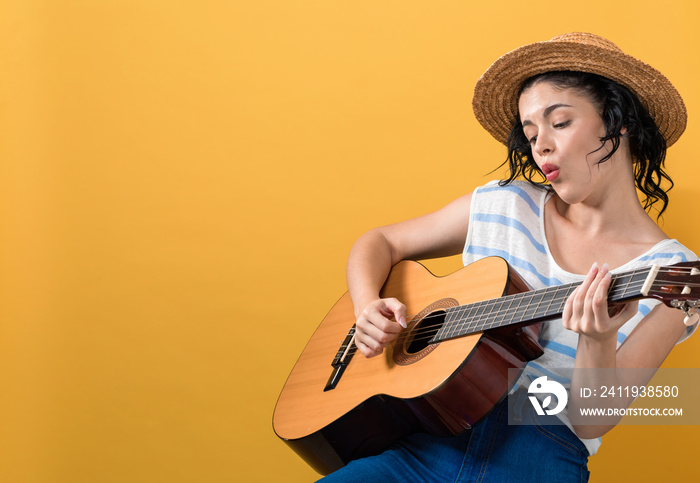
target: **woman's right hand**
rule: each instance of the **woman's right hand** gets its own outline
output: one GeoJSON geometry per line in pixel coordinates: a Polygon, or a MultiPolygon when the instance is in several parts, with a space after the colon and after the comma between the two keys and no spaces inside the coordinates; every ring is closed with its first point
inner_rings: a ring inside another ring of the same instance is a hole
{"type": "Polygon", "coordinates": [[[348,288],[355,310],[356,322],[355,343],[364,357],[373,357],[382,353],[385,347],[395,340],[406,325],[406,306],[395,298],[378,298],[393,266],[401,260],[414,260],[454,255],[462,252],[468,231],[471,201],[471,193],[461,197],[436,211],[413,219],[373,229],[365,233],[354,243],[349,255],[347,269],[348,288]]]}
{"type": "Polygon", "coordinates": [[[386,298],[384,299],[377,299],[367,304],[359,315],[356,322],[355,343],[362,354],[368,358],[379,355],[383,352],[384,348],[397,338],[401,330],[406,327],[406,306],[395,298],[386,298]]]}

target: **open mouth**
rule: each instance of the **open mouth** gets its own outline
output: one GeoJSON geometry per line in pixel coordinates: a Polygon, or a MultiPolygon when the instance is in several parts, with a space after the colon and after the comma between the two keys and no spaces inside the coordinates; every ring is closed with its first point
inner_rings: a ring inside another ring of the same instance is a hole
{"type": "Polygon", "coordinates": [[[541,169],[547,180],[551,182],[558,178],[559,174],[559,168],[555,165],[549,163],[545,163],[541,169]]]}

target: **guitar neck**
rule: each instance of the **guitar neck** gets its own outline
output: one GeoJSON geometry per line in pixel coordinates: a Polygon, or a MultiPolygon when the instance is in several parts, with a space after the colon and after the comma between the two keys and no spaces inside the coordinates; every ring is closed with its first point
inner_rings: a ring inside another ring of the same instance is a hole
{"type": "MultiPolygon", "coordinates": [[[[563,313],[566,300],[581,283],[568,284],[525,292],[447,309],[444,323],[430,342],[435,343],[495,328],[518,324],[536,323],[558,317],[563,313]]],[[[611,304],[624,302],[644,297],[645,282],[649,277],[652,267],[646,267],[629,272],[612,276],[611,286],[608,295],[608,302],[611,304]]]]}

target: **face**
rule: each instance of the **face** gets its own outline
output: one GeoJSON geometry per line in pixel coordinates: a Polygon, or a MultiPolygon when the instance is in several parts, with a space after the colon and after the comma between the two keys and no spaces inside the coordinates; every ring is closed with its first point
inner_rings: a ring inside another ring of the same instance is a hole
{"type": "Polygon", "coordinates": [[[569,204],[578,203],[603,195],[606,189],[611,188],[620,181],[618,171],[623,163],[616,159],[622,150],[618,150],[612,158],[601,164],[596,164],[609,153],[609,143],[601,149],[600,138],[605,135],[605,127],[598,108],[585,96],[572,89],[559,89],[544,81],[535,84],[523,92],[519,100],[519,109],[524,133],[530,144],[535,161],[552,186],[559,197],[569,204]]]}

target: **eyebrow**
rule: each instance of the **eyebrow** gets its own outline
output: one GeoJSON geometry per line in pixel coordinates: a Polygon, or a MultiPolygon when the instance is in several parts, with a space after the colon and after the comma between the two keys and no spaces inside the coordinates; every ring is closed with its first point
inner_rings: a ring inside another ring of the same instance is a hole
{"type": "MultiPolygon", "coordinates": [[[[556,109],[564,107],[573,107],[573,106],[566,104],[561,103],[557,103],[550,106],[546,108],[543,112],[543,117],[547,117],[556,109]]],[[[526,120],[522,122],[522,127],[523,127],[534,124],[530,120],[526,120]]]]}

